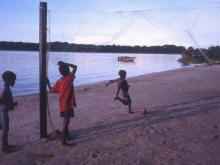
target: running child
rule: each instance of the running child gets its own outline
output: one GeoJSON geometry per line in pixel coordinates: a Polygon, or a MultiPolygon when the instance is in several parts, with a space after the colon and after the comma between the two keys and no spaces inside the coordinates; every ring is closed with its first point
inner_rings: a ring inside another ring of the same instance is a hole
{"type": "Polygon", "coordinates": [[[109,82],[105,84],[107,86],[113,83],[117,82],[117,85],[118,89],[117,87],[116,98],[115,96],[114,100],[118,100],[125,105],[128,105],[128,113],[134,113],[131,110],[131,100],[130,96],[128,92],[130,86],[128,84],[126,78],[125,80],[126,76],[126,71],[124,70],[120,70],[118,73],[120,77],[120,78],[113,80],[109,80],[109,82]],[[120,90],[122,94],[122,98],[118,97],[120,90]]]}

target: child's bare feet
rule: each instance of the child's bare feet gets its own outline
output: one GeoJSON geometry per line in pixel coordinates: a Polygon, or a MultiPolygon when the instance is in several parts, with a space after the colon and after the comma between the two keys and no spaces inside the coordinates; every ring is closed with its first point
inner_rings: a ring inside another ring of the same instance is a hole
{"type": "Polygon", "coordinates": [[[114,101],[118,99],[117,95],[114,99],[114,101]]]}
{"type": "Polygon", "coordinates": [[[16,148],[18,146],[12,145],[8,145],[9,148],[16,148]]]}
{"type": "Polygon", "coordinates": [[[73,137],[69,135],[67,137],[67,141],[69,141],[73,140],[73,137]]]}
{"type": "Polygon", "coordinates": [[[62,142],[62,143],[63,146],[72,147],[76,145],[72,143],[62,142]]]}
{"type": "Polygon", "coordinates": [[[16,152],[8,147],[4,147],[6,148],[2,148],[1,151],[5,153],[9,153],[16,152]]]}

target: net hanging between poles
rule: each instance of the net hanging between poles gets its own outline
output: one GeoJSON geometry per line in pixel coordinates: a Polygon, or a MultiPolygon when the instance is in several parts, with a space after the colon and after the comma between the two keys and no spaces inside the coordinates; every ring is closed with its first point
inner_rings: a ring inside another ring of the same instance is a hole
{"type": "MultiPolygon", "coordinates": [[[[140,18],[141,17],[145,19],[151,25],[158,28],[162,25],[167,23],[172,23],[172,26],[166,25],[166,28],[177,31],[184,32],[185,36],[190,38],[194,46],[198,47],[198,44],[195,44],[195,37],[192,41],[192,39],[189,35],[189,29],[187,28],[181,28],[179,31],[178,28],[172,27],[176,23],[173,23],[173,19],[177,20],[178,15],[182,17],[183,19],[184,15],[181,16],[182,12],[196,12],[195,14],[199,13],[199,15],[194,15],[196,16],[193,21],[195,25],[196,24],[202,12],[202,11],[207,12],[208,10],[212,10],[220,8],[219,3],[203,3],[205,2],[198,4],[183,5],[160,8],[140,10],[122,11],[97,11],[91,12],[93,11],[84,12],[69,10],[53,10],[50,12],[57,14],[61,13],[62,14],[69,14],[65,16],[67,17],[71,17],[69,15],[73,14],[75,16],[82,14],[84,15],[99,14],[98,16],[103,16],[104,14],[108,14],[108,18],[109,18],[112,13],[112,15],[125,16],[125,18],[132,18],[133,16],[133,21],[132,19],[127,22],[124,23],[124,26],[120,27],[117,27],[118,31],[113,34],[109,37],[109,33],[106,32],[106,34],[102,35],[101,30],[106,28],[105,27],[101,28],[97,26],[100,30],[98,36],[103,37],[107,36],[108,38],[104,39],[105,40],[100,42],[94,41],[96,42],[92,41],[91,44],[96,45],[95,51],[91,52],[96,52],[100,44],[105,45],[111,43],[109,44],[114,44],[114,41],[118,40],[118,39],[124,37],[121,35],[125,36],[125,32],[129,30],[127,29],[132,25],[135,20],[135,24],[136,22],[136,18],[140,18]],[[168,21],[159,20],[161,18],[157,18],[158,13],[162,13],[163,18],[168,21]],[[171,17],[169,17],[170,15],[171,13],[171,17]]],[[[74,26],[77,27],[76,33],[77,32],[82,28],[86,28],[82,27],[82,23],[80,20],[79,25],[80,26],[74,26]]],[[[111,19],[104,19],[105,20],[101,20],[101,25],[105,23],[111,19]]],[[[72,32],[71,31],[67,32],[66,28],[65,31],[70,36],[72,32]]],[[[84,45],[81,45],[77,44],[76,47],[84,47],[84,45]]],[[[72,24],[67,24],[63,28],[68,27],[72,24]]],[[[90,29],[93,33],[97,30],[90,29]]],[[[93,21],[97,23],[97,19],[93,21]]],[[[82,38],[86,35],[86,31],[84,35],[82,38]]],[[[89,34],[88,33],[87,38],[89,38],[89,34]]],[[[86,26],[87,29],[89,27],[87,26],[86,26]]],[[[204,55],[204,51],[202,54],[204,55]]],[[[67,40],[63,41],[66,42],[67,40]]],[[[76,34],[73,35],[76,36],[76,34]]],[[[202,51],[201,48],[200,51],[202,51]]],[[[98,17],[93,17],[96,18],[98,17]]],[[[185,22],[186,24],[186,19],[185,22]]],[[[57,36],[58,32],[56,35],[57,36]]]]}
{"type": "MultiPolygon", "coordinates": [[[[50,51],[51,44],[50,35],[50,10],[46,11],[48,12],[48,23],[49,21],[47,31],[48,41],[47,46],[46,61],[46,75],[48,78],[48,70],[50,51]]],[[[54,133],[55,129],[55,128],[52,120],[50,108],[48,96],[48,92],[47,95],[47,110],[49,123],[51,128],[54,133]]]]}

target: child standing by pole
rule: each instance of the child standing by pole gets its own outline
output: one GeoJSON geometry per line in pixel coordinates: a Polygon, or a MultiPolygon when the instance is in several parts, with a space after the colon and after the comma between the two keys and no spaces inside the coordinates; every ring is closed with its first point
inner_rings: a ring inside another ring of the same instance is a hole
{"type": "Polygon", "coordinates": [[[51,93],[59,93],[59,102],[60,112],[60,116],[63,117],[63,121],[62,138],[62,145],[71,145],[67,143],[67,140],[71,140],[68,127],[69,127],[70,119],[72,117],[74,117],[74,107],[76,107],[76,104],[74,92],[74,87],[73,82],[75,78],[75,74],[78,66],[71,64],[60,61],[58,63],[59,67],[59,71],[62,76],[60,79],[59,78],[54,86],[55,87],[51,87],[49,80],[48,81],[47,83],[51,93]],[[69,66],[70,67],[72,68],[72,71],[70,72],[69,66]]]}
{"type": "Polygon", "coordinates": [[[13,86],[15,83],[16,78],[16,74],[10,71],[7,71],[2,74],[2,78],[4,82],[4,87],[2,91],[2,93],[0,97],[0,127],[3,131],[2,136],[2,151],[5,152],[11,152],[10,148],[13,147],[8,144],[8,138],[9,124],[9,120],[8,111],[13,110],[16,105],[17,107],[17,103],[13,101],[13,96],[11,91],[10,86],[13,86]]]}

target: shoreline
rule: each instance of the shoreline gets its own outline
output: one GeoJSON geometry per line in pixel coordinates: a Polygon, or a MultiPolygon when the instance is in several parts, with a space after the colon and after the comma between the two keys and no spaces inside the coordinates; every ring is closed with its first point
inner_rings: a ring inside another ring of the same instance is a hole
{"type": "MultiPolygon", "coordinates": [[[[220,90],[219,86],[220,78],[220,65],[204,67],[190,67],[162,72],[153,73],[133,78],[128,78],[128,84],[132,87],[128,90],[132,100],[132,110],[136,113],[132,114],[128,114],[127,107],[121,104],[117,101],[113,101],[116,91],[116,84],[105,87],[103,82],[90,85],[76,86],[76,96],[77,106],[75,110],[75,117],[71,119],[70,126],[70,133],[73,138],[74,147],[65,147],[61,145],[59,139],[40,139],[39,134],[39,97],[35,95],[15,98],[18,104],[15,110],[9,112],[10,120],[9,143],[18,146],[16,152],[8,154],[0,153],[0,162],[3,164],[15,165],[16,164],[44,164],[48,165],[61,164],[115,164],[119,165],[124,164],[180,164],[184,163],[193,165],[200,164],[219,164],[220,160],[219,154],[220,148],[220,122],[219,118],[220,112],[220,90]],[[141,115],[139,110],[143,107],[149,111],[146,115],[141,115]]],[[[49,100],[51,120],[55,128],[61,130],[62,128],[62,118],[59,117],[58,96],[50,94],[49,100]]],[[[48,134],[53,131],[48,120],[48,134]]]]}
{"type": "MultiPolygon", "coordinates": [[[[132,77],[126,78],[127,80],[131,80],[136,78],[148,76],[156,74],[163,74],[163,73],[176,71],[176,72],[180,70],[188,68],[201,67],[206,66],[206,64],[198,64],[196,65],[190,66],[186,66],[183,68],[174,69],[163,71],[156,72],[150,73],[148,73],[132,77]]],[[[75,89],[80,88],[86,88],[91,86],[95,86],[98,85],[103,84],[109,80],[105,80],[107,81],[103,81],[87,84],[79,85],[75,86],[75,89]]],[[[24,97],[38,96],[40,94],[38,93],[31,93],[33,94],[29,93],[31,94],[16,95],[14,96],[15,98],[24,97]]]]}

